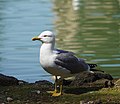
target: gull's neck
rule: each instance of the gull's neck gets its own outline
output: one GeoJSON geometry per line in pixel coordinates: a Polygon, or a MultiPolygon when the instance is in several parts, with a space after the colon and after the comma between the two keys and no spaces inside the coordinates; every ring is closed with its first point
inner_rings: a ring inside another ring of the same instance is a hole
{"type": "Polygon", "coordinates": [[[48,55],[53,54],[54,46],[54,42],[52,43],[43,43],[40,49],[40,55],[48,55]]]}

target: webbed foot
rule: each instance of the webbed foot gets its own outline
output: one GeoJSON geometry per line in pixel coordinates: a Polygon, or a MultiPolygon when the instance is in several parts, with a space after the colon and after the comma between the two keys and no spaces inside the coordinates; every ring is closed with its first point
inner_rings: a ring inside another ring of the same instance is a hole
{"type": "Polygon", "coordinates": [[[58,93],[53,93],[52,96],[56,97],[62,95],[62,93],[60,92],[58,93]]]}

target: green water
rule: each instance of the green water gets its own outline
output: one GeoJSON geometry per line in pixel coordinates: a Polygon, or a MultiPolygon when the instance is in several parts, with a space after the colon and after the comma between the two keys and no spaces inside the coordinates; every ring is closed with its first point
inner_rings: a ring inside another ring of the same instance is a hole
{"type": "Polygon", "coordinates": [[[55,28],[57,36],[57,47],[67,50],[75,52],[78,57],[85,58],[87,62],[94,63],[98,64],[98,69],[104,70],[105,72],[109,73],[115,77],[120,77],[120,1],[118,0],[59,0],[61,1],[54,0],[54,9],[56,16],[55,24],[55,28]]]}

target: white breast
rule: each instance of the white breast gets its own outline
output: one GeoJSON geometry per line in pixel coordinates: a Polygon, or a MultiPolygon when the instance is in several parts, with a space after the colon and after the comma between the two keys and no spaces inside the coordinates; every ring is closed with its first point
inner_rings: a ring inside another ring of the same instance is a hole
{"type": "Polygon", "coordinates": [[[67,77],[70,73],[71,72],[62,67],[56,65],[54,62],[57,55],[57,54],[54,53],[53,50],[51,50],[49,45],[47,44],[44,45],[43,44],[40,50],[40,62],[41,66],[45,69],[44,70],[53,75],[62,76],[66,76],[67,74],[67,77]]]}
{"type": "Polygon", "coordinates": [[[48,55],[44,54],[46,55],[40,55],[40,64],[44,67],[42,68],[54,67],[55,62],[54,64],[55,56],[53,55],[48,55]]]}

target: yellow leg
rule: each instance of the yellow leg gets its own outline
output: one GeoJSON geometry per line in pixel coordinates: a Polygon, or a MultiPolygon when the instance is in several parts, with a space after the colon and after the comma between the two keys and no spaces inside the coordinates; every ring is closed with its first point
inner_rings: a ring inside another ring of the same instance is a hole
{"type": "Polygon", "coordinates": [[[63,85],[62,79],[59,85],[60,89],[60,91],[58,93],[56,92],[51,95],[53,96],[58,96],[62,95],[62,83],[63,85]]]}
{"type": "Polygon", "coordinates": [[[60,88],[60,92],[62,95],[62,89],[63,85],[61,83],[60,88]]]}
{"type": "Polygon", "coordinates": [[[54,77],[56,77],[55,80],[55,90],[53,91],[47,91],[47,93],[53,93],[51,94],[56,93],[57,93],[57,76],[54,77]]]}

